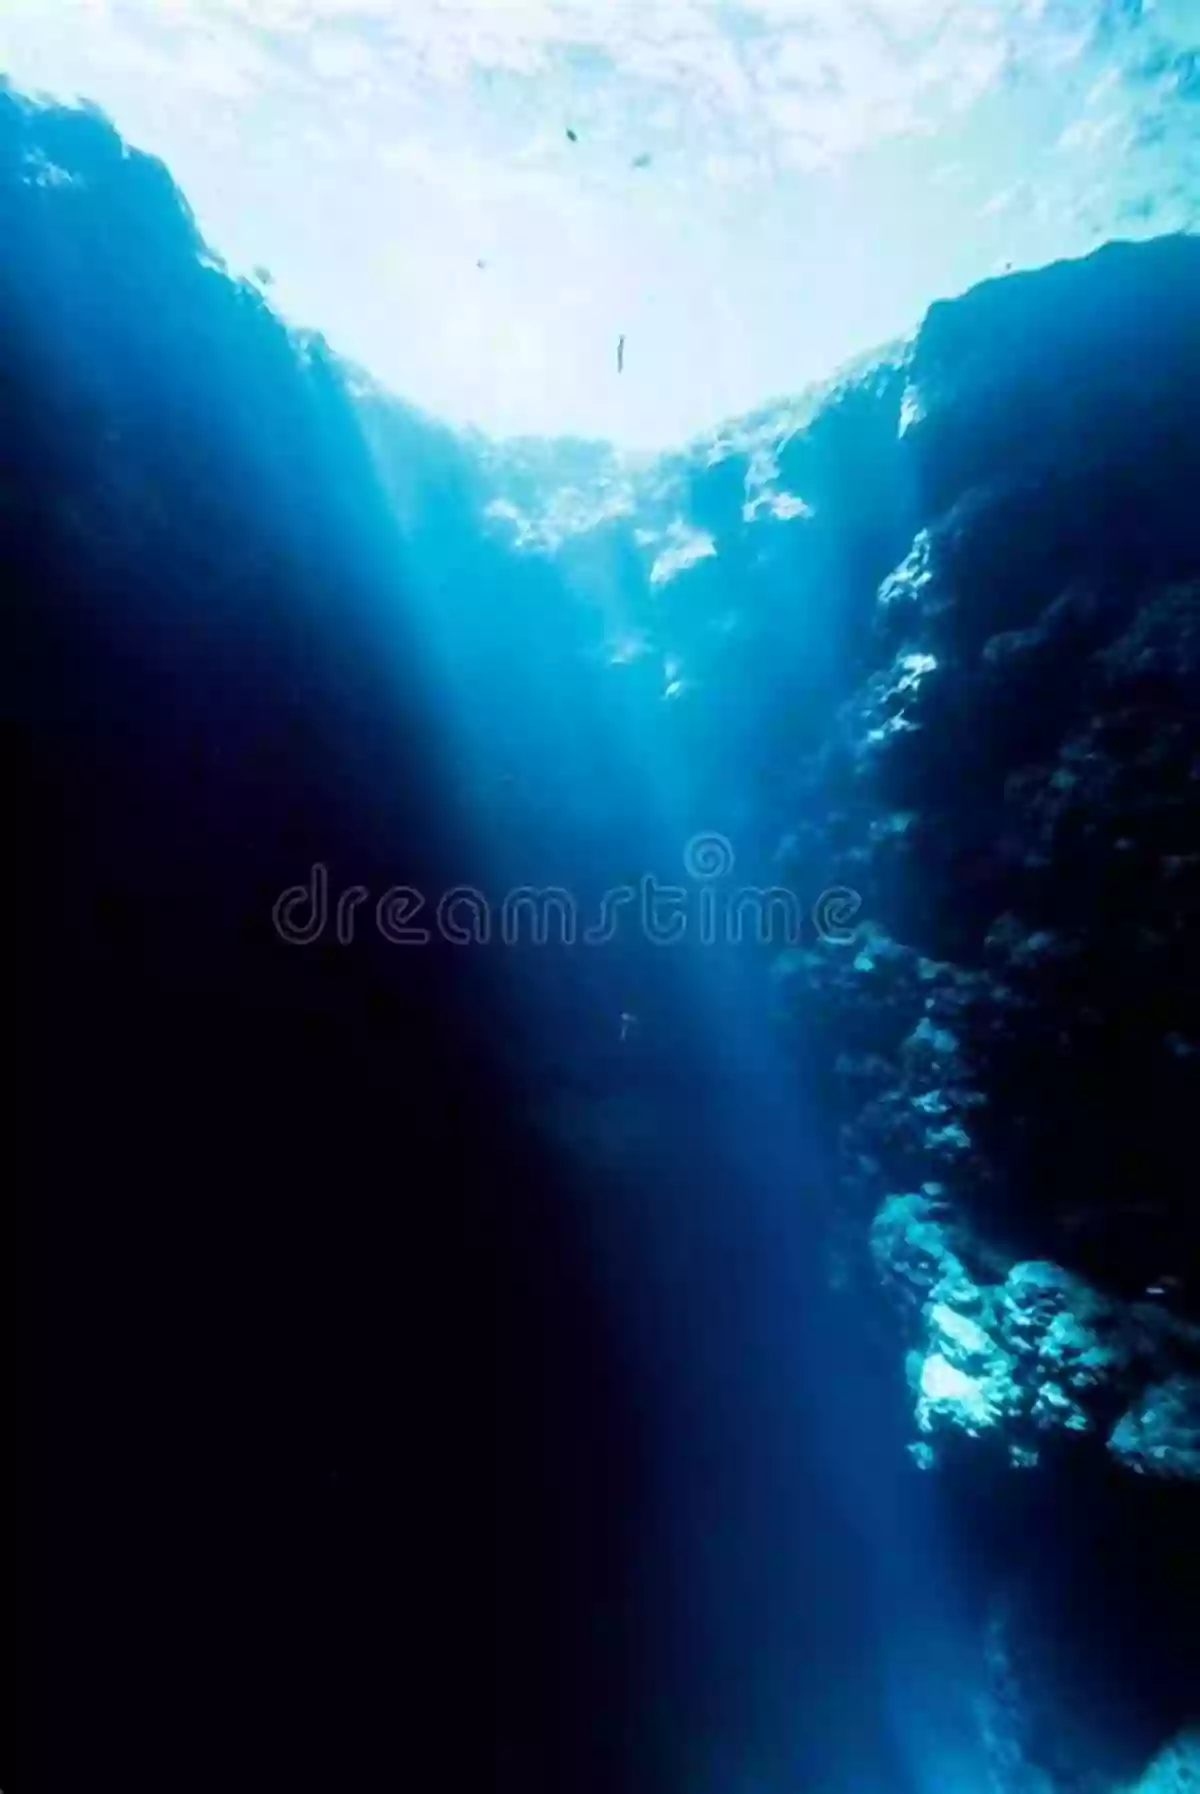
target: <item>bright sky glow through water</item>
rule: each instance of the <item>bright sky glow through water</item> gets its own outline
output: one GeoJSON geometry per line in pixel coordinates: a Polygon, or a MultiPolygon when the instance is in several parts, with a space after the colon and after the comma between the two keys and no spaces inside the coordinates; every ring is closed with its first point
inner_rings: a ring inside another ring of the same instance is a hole
{"type": "Polygon", "coordinates": [[[188,195],[211,245],[240,273],[268,269],[275,303],[404,396],[453,423],[470,421],[495,434],[573,433],[640,447],[663,447],[827,374],[838,363],[910,329],[928,304],[998,270],[1085,252],[1102,239],[1195,227],[1199,217],[1200,21],[1192,0],[554,0],[0,0],[0,67],[23,89],[95,101],[135,145],[161,155],[188,195]],[[619,335],[627,337],[624,375],[615,366],[619,335]]]}

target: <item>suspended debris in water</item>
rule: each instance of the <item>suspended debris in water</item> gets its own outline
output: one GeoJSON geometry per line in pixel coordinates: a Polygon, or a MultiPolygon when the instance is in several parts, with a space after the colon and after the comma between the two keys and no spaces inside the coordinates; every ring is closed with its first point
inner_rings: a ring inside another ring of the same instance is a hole
{"type": "Polygon", "coordinates": [[[270,286],[273,282],[273,277],[269,269],[262,265],[256,265],[252,270],[252,276],[258,283],[264,286],[270,286]]]}
{"type": "Polygon", "coordinates": [[[623,333],[619,338],[617,348],[617,370],[619,374],[623,372],[625,347],[625,337],[623,333]]]}
{"type": "Polygon", "coordinates": [[[476,265],[477,269],[482,270],[486,269],[487,265],[486,260],[481,258],[476,261],[476,265]]]}
{"type": "Polygon", "coordinates": [[[652,162],[652,155],[648,152],[643,152],[632,158],[631,167],[634,169],[644,169],[650,167],[652,162]]]}
{"type": "Polygon", "coordinates": [[[569,141],[573,143],[578,143],[578,136],[576,132],[573,128],[568,127],[566,131],[566,136],[569,141]]]}
{"type": "Polygon", "coordinates": [[[637,1033],[639,1026],[639,1020],[635,1013],[626,1011],[620,1015],[620,1040],[623,1044],[633,1035],[637,1033]]]}

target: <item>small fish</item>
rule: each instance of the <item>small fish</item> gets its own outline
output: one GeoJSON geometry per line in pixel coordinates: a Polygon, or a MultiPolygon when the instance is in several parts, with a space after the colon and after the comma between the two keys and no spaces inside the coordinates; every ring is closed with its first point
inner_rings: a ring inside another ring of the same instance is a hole
{"type": "Polygon", "coordinates": [[[487,265],[486,260],[481,258],[476,261],[476,265],[477,269],[482,270],[486,269],[487,265]]]}
{"type": "Polygon", "coordinates": [[[652,162],[652,155],[648,152],[642,152],[633,158],[630,166],[634,169],[644,169],[650,167],[652,162]]]}
{"type": "Polygon", "coordinates": [[[578,134],[574,129],[568,127],[566,131],[566,136],[569,141],[573,143],[578,143],[578,134]]]}
{"type": "Polygon", "coordinates": [[[619,338],[617,348],[617,370],[619,374],[623,372],[624,363],[625,345],[626,338],[623,333],[619,338]]]}

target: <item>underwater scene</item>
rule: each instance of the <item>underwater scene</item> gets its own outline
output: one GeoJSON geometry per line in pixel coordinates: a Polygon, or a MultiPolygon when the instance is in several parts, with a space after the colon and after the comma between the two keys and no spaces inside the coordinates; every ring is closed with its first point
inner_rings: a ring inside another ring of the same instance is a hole
{"type": "Polygon", "coordinates": [[[270,1794],[1200,1794],[1200,4],[1179,0],[5,0],[0,6],[0,565],[10,864],[14,1717],[0,1766],[4,1794],[270,1794]]]}

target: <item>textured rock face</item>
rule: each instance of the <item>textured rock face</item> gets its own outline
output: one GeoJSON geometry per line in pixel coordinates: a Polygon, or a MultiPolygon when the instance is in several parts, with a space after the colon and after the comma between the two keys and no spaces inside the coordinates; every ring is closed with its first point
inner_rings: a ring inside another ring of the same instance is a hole
{"type": "Polygon", "coordinates": [[[1170,1743],[1154,1760],[1130,1794],[1194,1794],[1200,1787],[1200,1730],[1192,1730],[1181,1735],[1170,1743]]]}
{"type": "Polygon", "coordinates": [[[805,856],[862,893],[871,924],[851,957],[821,943],[781,967],[784,1007],[871,1055],[835,1062],[830,1092],[839,1110],[842,1202],[869,1226],[873,1258],[905,1326],[921,1461],[949,1436],[1001,1440],[1014,1464],[1034,1463],[1045,1442],[1098,1433],[1121,1462],[1148,1475],[1194,1475],[1200,1300],[1198,1236],[1189,1155],[1197,1067],[1198,959],[1192,923],[1200,893],[1200,582],[1200,244],[1178,238],[1137,251],[1114,245],[1086,262],[987,287],[932,312],[913,350],[897,448],[909,468],[918,525],[911,547],[877,589],[866,671],[816,758],[812,782],[838,809],[824,826],[809,817],[805,856]]]}

